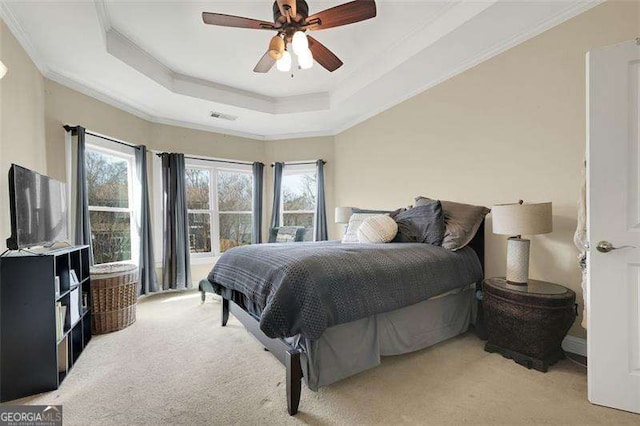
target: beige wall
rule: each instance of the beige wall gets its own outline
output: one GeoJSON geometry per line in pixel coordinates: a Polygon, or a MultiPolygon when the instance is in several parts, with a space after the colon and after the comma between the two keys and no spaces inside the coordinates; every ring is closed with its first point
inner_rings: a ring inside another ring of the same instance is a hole
{"type": "Polygon", "coordinates": [[[10,234],[10,221],[8,203],[8,191],[7,172],[11,163],[16,163],[42,173],[47,173],[47,167],[45,153],[44,106],[44,80],[39,71],[2,21],[0,19],[0,59],[8,69],[8,73],[0,82],[0,201],[0,249],[5,250],[5,240],[10,234]]]}
{"type": "MultiPolygon", "coordinates": [[[[610,2],[599,6],[409,100],[337,136],[335,142],[335,205],[352,205],[391,209],[411,203],[414,196],[419,195],[484,205],[517,201],[552,201],[554,210],[554,233],[532,237],[530,277],[565,284],[578,292],[581,305],[580,277],[572,237],[576,224],[576,203],[585,153],[585,53],[590,49],[632,39],[640,35],[640,2],[610,2]]],[[[493,235],[489,218],[486,248],[487,276],[505,275],[506,237],[493,235]]],[[[586,334],[577,321],[570,333],[580,337],[586,334]]]]}

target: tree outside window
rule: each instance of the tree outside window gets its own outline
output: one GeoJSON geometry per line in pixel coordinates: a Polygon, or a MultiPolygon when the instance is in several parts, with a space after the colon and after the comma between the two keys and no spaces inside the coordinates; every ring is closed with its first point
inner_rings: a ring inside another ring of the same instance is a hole
{"type": "Polygon", "coordinates": [[[198,255],[216,255],[234,247],[251,243],[252,229],[252,196],[253,178],[250,166],[241,166],[230,168],[199,162],[187,163],[185,182],[186,186],[188,214],[189,218],[189,237],[191,253],[198,255]]]}
{"type": "Polygon", "coordinates": [[[301,226],[305,228],[305,241],[313,241],[314,237],[313,232],[314,228],[317,182],[315,169],[306,167],[302,168],[294,165],[286,167],[283,174],[282,187],[282,219],[281,223],[285,226],[301,226]]]}
{"type": "Polygon", "coordinates": [[[87,184],[94,260],[96,264],[121,261],[128,261],[132,259],[132,218],[133,213],[130,200],[131,192],[131,183],[132,157],[108,152],[92,147],[87,147],[86,156],[87,184]]]}

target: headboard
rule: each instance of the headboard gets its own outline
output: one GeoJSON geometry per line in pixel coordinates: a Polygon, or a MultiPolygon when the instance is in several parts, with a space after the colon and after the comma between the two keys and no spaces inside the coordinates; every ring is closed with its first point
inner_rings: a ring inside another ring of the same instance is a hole
{"type": "Polygon", "coordinates": [[[485,261],[484,257],[485,237],[485,220],[483,220],[475,235],[471,241],[468,245],[470,247],[475,251],[479,259],[483,269],[483,273],[485,270],[485,261]]]}

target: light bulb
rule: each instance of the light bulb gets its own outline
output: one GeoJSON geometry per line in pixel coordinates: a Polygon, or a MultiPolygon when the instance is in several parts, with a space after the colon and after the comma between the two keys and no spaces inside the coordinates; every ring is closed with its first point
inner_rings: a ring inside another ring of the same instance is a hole
{"type": "Polygon", "coordinates": [[[308,50],[308,41],[307,37],[305,33],[301,31],[294,32],[292,39],[292,47],[294,52],[298,55],[302,54],[306,50],[308,50]]]}
{"type": "Polygon", "coordinates": [[[278,70],[284,72],[289,72],[291,69],[292,60],[291,55],[288,51],[283,51],[281,59],[277,60],[276,65],[278,70]]]}
{"type": "Polygon", "coordinates": [[[2,79],[6,74],[8,70],[6,66],[0,61],[0,79],[2,79]]]}
{"type": "Polygon", "coordinates": [[[273,60],[277,60],[281,58],[283,53],[285,49],[284,40],[279,36],[274,36],[271,40],[269,46],[269,54],[273,60]]]}
{"type": "Polygon", "coordinates": [[[301,69],[305,70],[308,69],[312,68],[314,60],[312,53],[309,49],[307,49],[299,54],[298,55],[298,63],[301,69]]]}

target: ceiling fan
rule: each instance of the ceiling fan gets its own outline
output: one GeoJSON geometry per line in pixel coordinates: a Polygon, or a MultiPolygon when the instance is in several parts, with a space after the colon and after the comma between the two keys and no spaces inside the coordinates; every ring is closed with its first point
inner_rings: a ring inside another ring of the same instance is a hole
{"type": "Polygon", "coordinates": [[[272,38],[267,51],[254,68],[254,72],[266,74],[275,64],[278,70],[286,72],[290,71],[292,63],[291,49],[297,55],[299,68],[304,69],[311,68],[314,60],[330,72],[334,71],[342,66],[343,62],[330,50],[314,38],[306,35],[306,31],[316,31],[351,24],[376,17],[376,5],[374,0],[355,0],[320,12],[310,16],[307,2],[303,0],[276,0],[273,5],[274,23],[265,21],[223,14],[203,12],[202,17],[205,24],[229,27],[277,31],[277,35],[272,38]]]}

